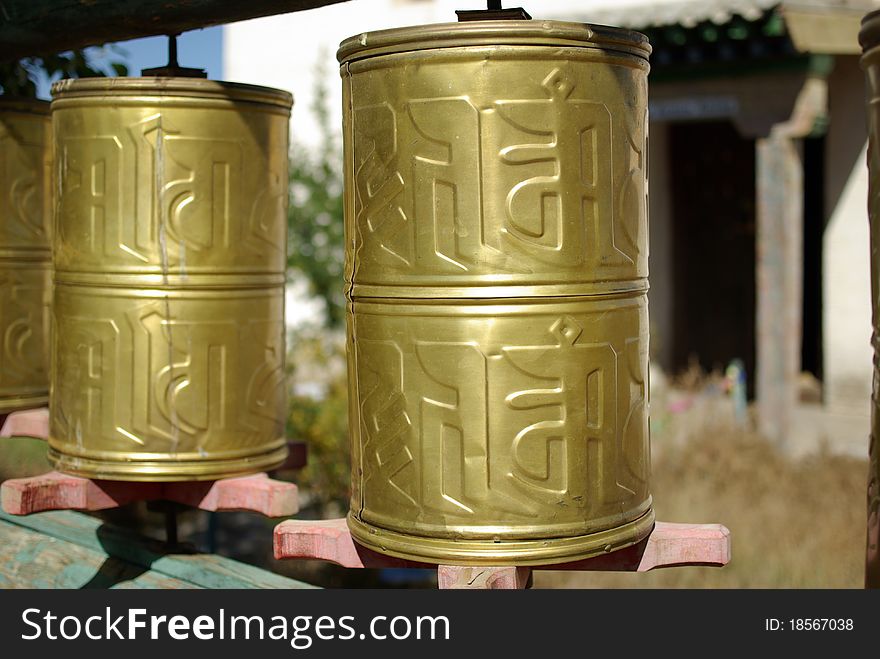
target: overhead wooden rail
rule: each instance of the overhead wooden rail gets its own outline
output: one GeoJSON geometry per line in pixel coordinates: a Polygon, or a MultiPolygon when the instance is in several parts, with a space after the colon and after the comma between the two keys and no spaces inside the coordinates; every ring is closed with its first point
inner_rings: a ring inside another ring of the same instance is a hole
{"type": "Polygon", "coordinates": [[[141,37],[179,33],[190,30],[265,16],[304,10],[340,3],[345,0],[25,0],[1,0],[0,5],[0,61],[13,60],[29,56],[45,55],[141,37]]]}

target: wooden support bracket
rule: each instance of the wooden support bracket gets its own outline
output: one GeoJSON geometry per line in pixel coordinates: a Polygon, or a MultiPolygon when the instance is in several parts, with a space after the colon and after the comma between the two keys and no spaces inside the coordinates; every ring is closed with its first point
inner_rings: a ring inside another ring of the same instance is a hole
{"type": "MultiPolygon", "coordinates": [[[[50,472],[39,476],[5,481],[0,489],[0,505],[8,514],[25,515],[50,510],[71,510],[94,511],[118,507],[136,501],[166,500],[209,511],[249,510],[273,517],[293,515],[298,511],[298,494],[296,485],[271,479],[265,473],[216,481],[151,483],[96,480],[78,477],[56,472],[50,472]]],[[[49,415],[47,408],[11,412],[4,420],[0,429],[0,437],[27,436],[44,439],[48,437],[49,415]]],[[[306,445],[301,442],[290,442],[290,456],[282,468],[297,469],[306,464],[306,445]]]]}
{"type": "Polygon", "coordinates": [[[33,409],[13,412],[7,415],[0,425],[0,438],[6,438],[16,436],[24,436],[44,439],[48,438],[49,420],[49,412],[48,408],[33,409]]]}
{"type": "Polygon", "coordinates": [[[287,520],[276,526],[274,534],[274,552],[277,559],[319,559],[349,568],[395,568],[399,567],[436,568],[438,572],[438,584],[441,589],[525,589],[533,570],[618,571],[644,572],[660,568],[683,566],[722,567],[730,561],[730,531],[720,524],[684,524],[657,522],[651,534],[641,542],[628,548],[578,562],[530,567],[467,567],[419,563],[386,556],[360,546],[352,538],[344,518],[327,520],[287,520]]]}
{"type": "Polygon", "coordinates": [[[208,511],[246,510],[261,513],[270,517],[288,516],[298,512],[298,492],[295,484],[270,479],[265,473],[213,481],[196,481],[156,483],[93,480],[54,472],[50,472],[39,476],[5,481],[0,488],[0,505],[8,514],[25,515],[50,510],[70,510],[95,511],[118,507],[136,501],[166,500],[208,511]]]}

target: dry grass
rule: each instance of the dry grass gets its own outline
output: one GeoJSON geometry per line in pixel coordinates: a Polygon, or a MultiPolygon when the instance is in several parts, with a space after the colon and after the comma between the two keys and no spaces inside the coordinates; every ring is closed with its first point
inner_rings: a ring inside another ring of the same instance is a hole
{"type": "Polygon", "coordinates": [[[697,523],[718,522],[730,528],[732,539],[732,562],[725,568],[675,568],[642,574],[541,572],[535,573],[535,587],[667,588],[863,588],[864,563],[867,460],[833,455],[815,455],[796,461],[786,457],[756,435],[721,429],[707,429],[702,438],[656,452],[652,484],[658,520],[697,523]]]}
{"type": "Polygon", "coordinates": [[[27,477],[41,474],[52,469],[46,457],[46,441],[27,437],[13,437],[11,438],[0,438],[0,482],[6,479],[27,477]]]}

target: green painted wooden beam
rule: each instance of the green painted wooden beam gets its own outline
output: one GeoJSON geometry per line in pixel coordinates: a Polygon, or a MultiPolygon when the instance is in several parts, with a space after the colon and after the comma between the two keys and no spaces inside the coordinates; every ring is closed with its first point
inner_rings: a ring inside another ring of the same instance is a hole
{"type": "Polygon", "coordinates": [[[345,0],[1,0],[0,5],[0,61],[12,60],[27,56],[46,55],[89,46],[141,37],[174,33],[253,18],[302,10],[338,3],[345,0]]]}
{"type": "Polygon", "coordinates": [[[146,588],[178,589],[197,588],[191,583],[145,569],[140,566],[109,556],[102,552],[88,549],[26,528],[0,522],[0,588],[7,589],[31,588],[46,589],[113,588],[139,589],[146,588]]]}
{"type": "Polygon", "coordinates": [[[24,517],[13,516],[0,511],[0,587],[41,588],[121,587],[126,588],[246,588],[301,589],[313,586],[230,559],[212,554],[186,553],[169,554],[162,543],[105,523],[94,517],[70,511],[47,512],[24,517]]]}

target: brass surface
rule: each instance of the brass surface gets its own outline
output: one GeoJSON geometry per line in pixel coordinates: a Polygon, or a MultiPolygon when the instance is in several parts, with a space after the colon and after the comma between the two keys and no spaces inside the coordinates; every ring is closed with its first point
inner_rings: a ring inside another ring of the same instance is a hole
{"type": "MultiPolygon", "coordinates": [[[[644,159],[646,155],[647,61],[640,57],[592,48],[529,46],[457,47],[401,53],[343,63],[345,106],[351,108],[345,137],[351,142],[349,173],[349,248],[346,275],[354,296],[435,297],[498,297],[514,295],[577,295],[647,288],[647,234],[644,159]]],[[[530,21],[506,21],[519,26],[530,21]]]]}
{"type": "Polygon", "coordinates": [[[341,45],[346,189],[345,203],[352,473],[351,531],[358,542],[378,551],[415,560],[457,564],[536,564],[575,560],[635,543],[649,532],[653,519],[649,489],[646,171],[648,47],[643,36],[627,31],[548,21],[489,21],[392,30],[353,37],[341,45]]]}
{"type": "Polygon", "coordinates": [[[871,434],[869,454],[870,460],[867,494],[867,514],[866,588],[880,589],[880,12],[874,12],[865,19],[860,37],[865,50],[861,63],[866,75],[867,99],[867,114],[869,134],[868,161],[870,175],[868,204],[870,225],[870,246],[873,330],[872,343],[874,350],[874,364],[871,434]]]}
{"type": "MultiPolygon", "coordinates": [[[[544,298],[459,302],[359,299],[352,304],[349,351],[358,403],[353,424],[353,515],[361,524],[351,528],[360,542],[377,543],[361,529],[367,526],[431,539],[431,560],[475,560],[481,550],[489,563],[530,556],[518,546],[524,541],[564,540],[572,546],[557,556],[547,547],[539,551],[542,562],[572,560],[603,551],[610,541],[601,533],[636,521],[650,511],[647,368],[648,362],[647,310],[644,296],[596,298],[544,298]]],[[[633,541],[633,537],[621,537],[611,544],[633,541]]],[[[409,558],[418,558],[415,539],[409,558]]]]}
{"type": "Polygon", "coordinates": [[[375,31],[352,36],[341,43],[336,57],[343,63],[383,55],[460,47],[472,48],[483,46],[494,48],[500,46],[574,47],[580,49],[594,49],[610,53],[617,52],[634,55],[646,62],[651,50],[646,36],[636,31],[612,27],[572,22],[545,20],[482,20],[464,23],[439,23],[375,31]]]}
{"type": "Polygon", "coordinates": [[[0,342],[0,414],[22,409],[45,406],[48,401],[49,308],[51,261],[50,219],[51,215],[51,127],[48,102],[0,97],[0,342]]]}
{"type": "Polygon", "coordinates": [[[286,263],[286,225],[289,94],[264,88],[193,79],[138,78],[65,81],[52,88],[58,198],[54,251],[55,270],[49,456],[58,469],[93,478],[150,481],[215,479],[274,468],[285,459],[284,312],[283,286],[286,263]]]}

